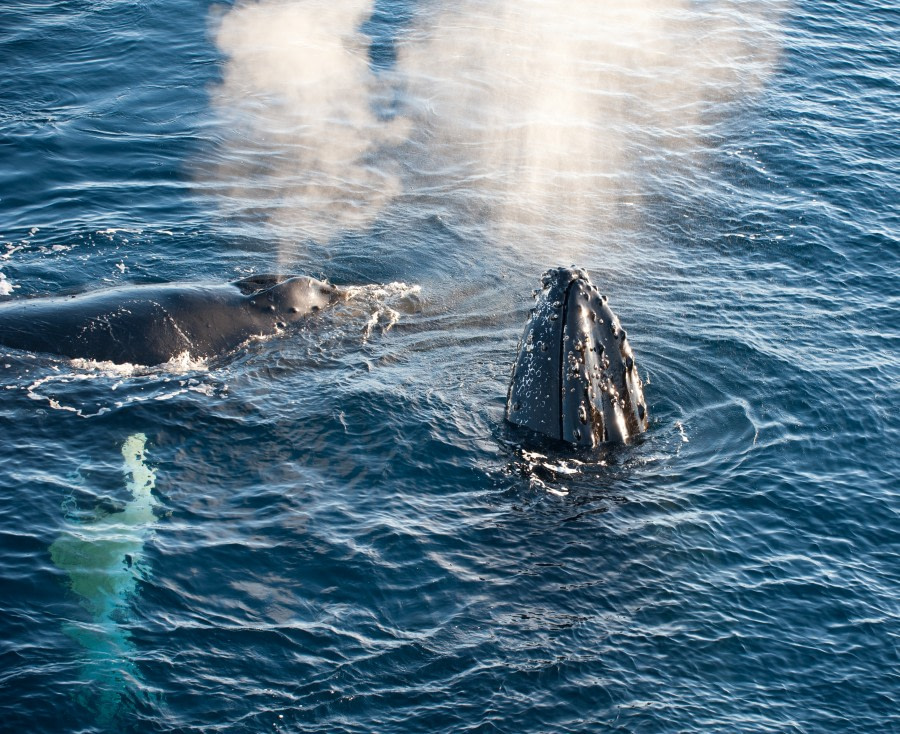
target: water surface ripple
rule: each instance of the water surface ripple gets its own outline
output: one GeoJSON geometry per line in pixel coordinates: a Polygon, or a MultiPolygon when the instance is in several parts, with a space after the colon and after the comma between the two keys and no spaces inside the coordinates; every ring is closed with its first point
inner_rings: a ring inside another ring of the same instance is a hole
{"type": "Polygon", "coordinates": [[[228,359],[144,371],[0,349],[0,552],[4,593],[0,605],[0,729],[37,732],[648,732],[894,732],[900,730],[900,593],[898,246],[900,13],[888,3],[778,0],[622,3],[548,0],[429,3],[412,0],[265,0],[222,5],[169,0],[135,3],[37,0],[0,6],[0,299],[41,296],[137,282],[232,279],[279,268],[366,286],[351,303],[289,334],[249,344],[228,359]],[[502,420],[509,368],[541,269],[574,262],[588,269],[627,328],[644,378],[653,425],[643,441],[589,461],[552,450],[527,452],[502,420]]]}

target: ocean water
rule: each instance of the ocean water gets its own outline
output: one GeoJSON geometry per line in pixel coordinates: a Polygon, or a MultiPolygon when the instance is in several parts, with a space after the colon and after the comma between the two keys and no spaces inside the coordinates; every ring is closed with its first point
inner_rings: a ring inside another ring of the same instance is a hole
{"type": "Polygon", "coordinates": [[[0,730],[39,732],[865,732],[900,732],[900,351],[900,144],[900,10],[877,0],[648,0],[640,3],[576,0],[274,0],[221,4],[166,0],[33,0],[0,4],[0,299],[59,295],[130,283],[231,280],[262,272],[307,273],[357,287],[349,303],[281,336],[252,343],[220,360],[183,359],[157,369],[82,362],[0,348],[0,730]],[[585,266],[626,326],[646,388],[652,427],[639,443],[588,457],[527,445],[502,422],[509,370],[541,271],[557,264],[585,266]]]}

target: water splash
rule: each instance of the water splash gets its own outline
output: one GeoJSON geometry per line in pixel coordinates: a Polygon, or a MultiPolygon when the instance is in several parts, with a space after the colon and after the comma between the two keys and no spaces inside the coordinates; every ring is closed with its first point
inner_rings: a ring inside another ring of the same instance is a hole
{"type": "Polygon", "coordinates": [[[421,286],[407,284],[400,281],[381,285],[347,286],[344,291],[346,298],[338,308],[341,319],[357,319],[367,316],[362,332],[362,337],[365,342],[375,333],[387,333],[400,319],[402,314],[412,314],[421,309],[422,303],[421,286]]]}
{"type": "Polygon", "coordinates": [[[69,519],[65,529],[49,548],[53,563],[67,574],[70,587],[90,616],[89,620],[69,623],[64,631],[86,650],[81,679],[87,692],[80,702],[94,711],[101,726],[107,726],[117,715],[132,681],[139,678],[133,659],[134,652],[128,633],[120,624],[127,618],[128,606],[134,595],[137,581],[142,575],[142,551],[156,521],[154,510],[156,503],[152,493],[155,483],[155,471],[146,464],[146,435],[138,433],[128,437],[122,446],[123,468],[130,497],[121,511],[96,516],[89,520],[69,519]]]}

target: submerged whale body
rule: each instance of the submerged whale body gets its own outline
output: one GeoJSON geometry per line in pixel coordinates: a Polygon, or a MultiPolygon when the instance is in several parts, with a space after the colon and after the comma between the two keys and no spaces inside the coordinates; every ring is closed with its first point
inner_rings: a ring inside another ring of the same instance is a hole
{"type": "Polygon", "coordinates": [[[340,290],[329,283],[312,278],[259,275],[228,284],[177,283],[123,286],[74,296],[11,300],[0,304],[0,345],[30,351],[50,353],[66,357],[157,366],[185,353],[194,358],[214,358],[229,352],[251,337],[270,335],[337,301],[340,290]]]}
{"type": "Polygon", "coordinates": [[[603,443],[627,443],[647,428],[648,419],[642,384],[626,334],[607,302],[582,269],[558,268],[547,271],[542,278],[542,289],[536,295],[537,302],[523,333],[509,388],[506,413],[507,421],[548,437],[584,448],[595,447],[603,443]]]}

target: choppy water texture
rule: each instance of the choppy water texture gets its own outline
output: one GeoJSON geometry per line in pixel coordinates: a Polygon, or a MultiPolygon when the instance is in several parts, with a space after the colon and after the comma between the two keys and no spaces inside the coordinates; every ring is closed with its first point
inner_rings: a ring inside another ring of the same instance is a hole
{"type": "Polygon", "coordinates": [[[898,248],[900,16],[892,3],[758,0],[531,1],[273,0],[225,6],[174,0],[133,3],[35,0],[0,5],[0,282],[3,298],[55,295],[132,282],[233,279],[258,271],[302,272],[364,287],[353,302],[295,332],[249,345],[223,363],[184,362],[153,370],[81,363],[4,350],[0,356],[0,568],[0,727],[11,731],[258,732],[894,732],[900,730],[898,479],[898,248]],[[589,461],[552,451],[524,453],[502,419],[508,374],[538,275],[548,265],[587,267],[625,324],[644,378],[653,423],[643,442],[589,461]]]}

